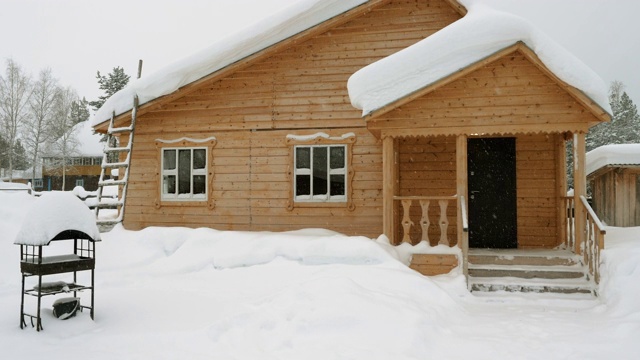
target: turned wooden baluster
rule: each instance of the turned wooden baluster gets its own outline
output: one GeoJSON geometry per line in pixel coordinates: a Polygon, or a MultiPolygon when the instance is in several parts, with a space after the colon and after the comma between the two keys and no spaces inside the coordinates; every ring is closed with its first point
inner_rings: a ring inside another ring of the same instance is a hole
{"type": "Polygon", "coordinates": [[[448,200],[439,200],[440,210],[440,221],[439,221],[441,233],[440,236],[439,245],[445,245],[449,246],[449,242],[447,236],[447,230],[449,223],[447,218],[447,214],[448,200]]]}
{"type": "Polygon", "coordinates": [[[402,200],[403,211],[403,215],[402,224],[404,231],[403,242],[411,243],[410,232],[411,228],[414,224],[410,217],[410,209],[412,200],[402,200]]]}
{"type": "Polygon", "coordinates": [[[422,241],[427,241],[425,242],[429,243],[428,230],[430,223],[428,216],[428,211],[430,203],[430,201],[428,200],[420,200],[420,204],[422,209],[422,216],[421,220],[422,234],[422,241]]]}

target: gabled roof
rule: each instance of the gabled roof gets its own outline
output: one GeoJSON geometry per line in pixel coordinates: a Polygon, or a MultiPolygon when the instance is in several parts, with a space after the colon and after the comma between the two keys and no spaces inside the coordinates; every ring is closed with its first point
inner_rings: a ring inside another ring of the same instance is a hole
{"type": "MultiPolygon", "coordinates": [[[[112,96],[92,118],[91,124],[95,126],[107,121],[115,111],[116,116],[129,112],[132,108],[134,94],[139,96],[139,104],[143,105],[173,93],[186,86],[198,82],[234,65],[247,60],[265,50],[276,46],[286,40],[292,39],[322,25],[331,25],[332,20],[341,21],[343,16],[354,16],[369,10],[373,7],[387,3],[390,0],[301,0],[280,12],[215,43],[206,49],[162,69],[157,72],[133,81],[125,88],[112,96]]],[[[467,10],[456,0],[444,0],[462,15],[467,10]]]]}
{"type": "Polygon", "coordinates": [[[525,44],[522,48],[525,52],[529,49],[556,78],[579,91],[583,98],[581,102],[591,109],[596,117],[604,121],[608,120],[611,112],[607,94],[607,87],[603,80],[582,62],[533,26],[531,23],[517,16],[494,10],[473,0],[462,1],[469,11],[465,17],[423,40],[405,49],[376,62],[360,70],[350,77],[348,84],[349,94],[353,105],[357,108],[362,109],[364,117],[374,117],[386,112],[412,99],[417,95],[423,95],[449,82],[443,80],[452,78],[473,66],[502,53],[519,44],[525,44]]]}
{"type": "Polygon", "coordinates": [[[588,175],[593,173],[604,167],[619,166],[640,166],[640,144],[613,144],[602,146],[590,151],[586,154],[586,174],[588,175]]]}

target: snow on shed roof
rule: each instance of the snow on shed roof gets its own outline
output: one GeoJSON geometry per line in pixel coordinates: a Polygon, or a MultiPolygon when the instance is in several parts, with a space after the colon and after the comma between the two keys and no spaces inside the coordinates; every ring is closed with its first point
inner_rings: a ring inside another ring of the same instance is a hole
{"type": "Polygon", "coordinates": [[[363,117],[430,85],[519,42],[523,42],[537,55],[547,68],[562,80],[580,90],[609,114],[613,113],[608,102],[607,87],[602,79],[583,63],[536,28],[528,21],[515,15],[495,10],[475,0],[461,1],[468,11],[466,16],[423,40],[409,47],[376,62],[360,70],[351,76],[348,83],[349,93],[353,106],[363,110],[363,117]]]}
{"type": "Polygon", "coordinates": [[[615,165],[640,165],[640,144],[612,144],[602,146],[590,151],[586,155],[586,174],[588,175],[606,166],[615,165]]]}
{"type": "Polygon", "coordinates": [[[204,77],[253,54],[367,2],[369,0],[303,0],[286,8],[282,11],[266,18],[233,35],[222,39],[211,46],[191,56],[185,58],[149,75],[133,81],[126,87],[109,98],[93,117],[90,123],[94,126],[109,120],[113,111],[117,115],[124,113],[132,109],[134,95],[138,95],[140,104],[146,103],[162,96],[167,95],[184,86],[204,77]]]}
{"type": "Polygon", "coordinates": [[[74,230],[82,232],[90,236],[96,241],[100,240],[100,234],[97,227],[95,216],[84,203],[71,193],[67,192],[44,192],[41,197],[34,201],[26,215],[14,242],[16,244],[41,246],[42,245],[48,245],[53,238],[60,233],[67,230],[74,230]]]}

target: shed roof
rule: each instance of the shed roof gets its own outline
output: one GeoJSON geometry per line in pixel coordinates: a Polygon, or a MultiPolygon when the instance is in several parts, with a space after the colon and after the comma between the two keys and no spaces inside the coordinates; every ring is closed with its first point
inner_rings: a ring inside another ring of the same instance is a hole
{"type": "Polygon", "coordinates": [[[348,84],[349,93],[353,106],[363,110],[363,116],[369,115],[434,84],[519,43],[524,43],[556,77],[580,91],[601,108],[607,115],[612,113],[608,102],[607,87],[602,79],[583,63],[524,19],[514,15],[495,10],[474,0],[462,0],[468,11],[466,16],[423,40],[409,47],[376,62],[360,70],[350,77],[348,84]]]}
{"type": "Polygon", "coordinates": [[[593,173],[604,167],[611,166],[640,166],[640,144],[612,144],[602,146],[590,151],[586,155],[586,174],[588,175],[593,173]]]}

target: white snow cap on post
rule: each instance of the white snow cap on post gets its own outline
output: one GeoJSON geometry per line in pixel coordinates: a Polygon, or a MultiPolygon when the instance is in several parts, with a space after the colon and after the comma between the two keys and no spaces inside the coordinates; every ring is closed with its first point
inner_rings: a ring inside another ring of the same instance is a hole
{"type": "Polygon", "coordinates": [[[96,241],[100,241],[100,234],[97,227],[94,213],[80,200],[76,196],[69,192],[63,192],[55,191],[53,192],[46,192],[39,198],[33,202],[24,219],[25,219],[15,239],[14,244],[41,246],[49,244],[50,240],[60,233],[67,230],[75,230],[80,231],[90,236],[96,241]]]}
{"type": "Polygon", "coordinates": [[[138,95],[140,105],[173,92],[178,89],[277,43],[367,2],[369,0],[302,0],[289,6],[282,11],[266,18],[252,25],[237,33],[222,39],[204,50],[170,65],[152,74],[133,81],[124,88],[108,99],[92,118],[91,123],[94,126],[110,119],[113,112],[117,115],[124,113],[132,109],[134,95],[138,95]]]}
{"type": "Polygon", "coordinates": [[[475,0],[460,1],[469,10],[466,16],[423,40],[386,58],[380,60],[360,70],[351,76],[348,82],[349,96],[354,107],[362,109],[364,116],[426,87],[485,58],[519,42],[525,43],[556,76],[570,85],[580,90],[610,114],[612,113],[608,100],[607,87],[603,80],[582,62],[539,30],[526,20],[515,15],[495,10],[475,0]]]}

